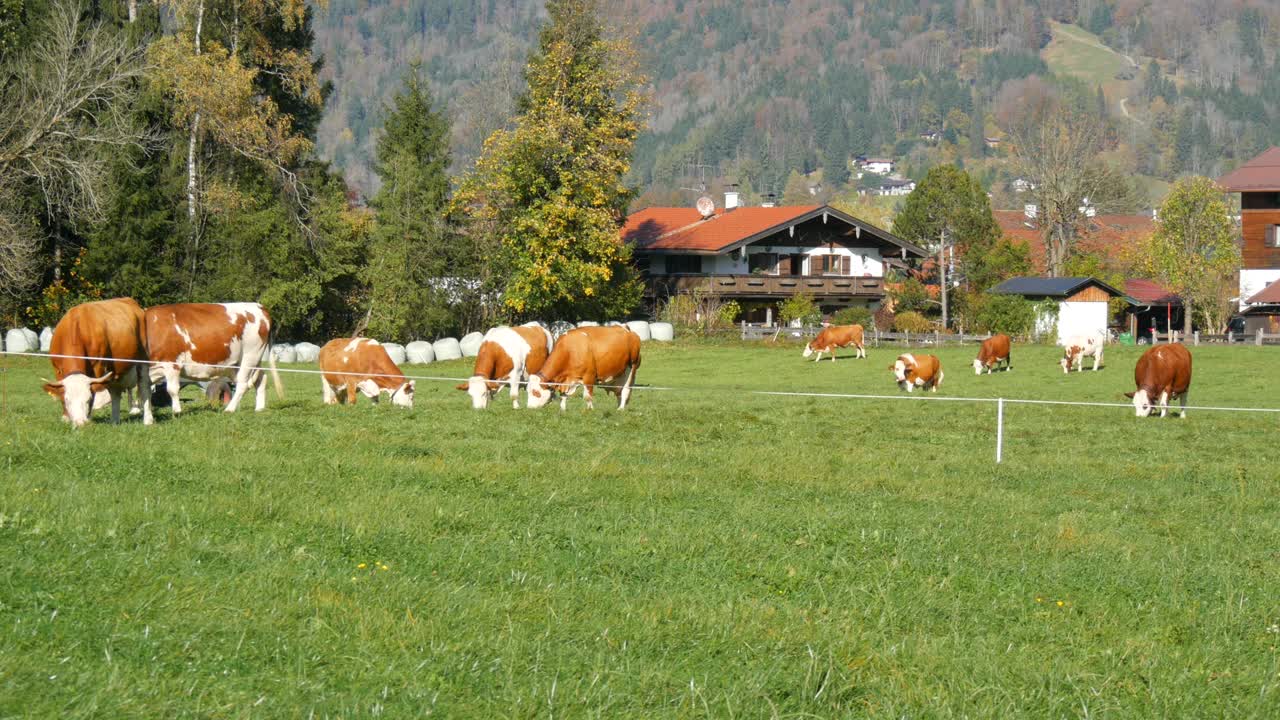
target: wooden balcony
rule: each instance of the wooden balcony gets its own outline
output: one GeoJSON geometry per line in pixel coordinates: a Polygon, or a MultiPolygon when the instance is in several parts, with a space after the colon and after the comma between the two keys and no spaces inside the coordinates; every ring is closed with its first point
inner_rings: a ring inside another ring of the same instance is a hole
{"type": "Polygon", "coordinates": [[[664,274],[645,277],[646,295],[661,296],[690,292],[700,288],[725,296],[751,298],[784,298],[802,292],[818,298],[849,297],[853,296],[876,299],[884,297],[883,278],[842,276],[780,276],[747,274],[737,275],[709,274],[664,274]]]}

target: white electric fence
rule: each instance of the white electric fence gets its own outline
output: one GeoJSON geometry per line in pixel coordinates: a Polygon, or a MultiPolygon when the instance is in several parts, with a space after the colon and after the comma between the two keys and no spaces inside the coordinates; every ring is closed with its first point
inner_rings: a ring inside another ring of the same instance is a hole
{"type": "MultiPolygon", "coordinates": [[[[1123,408],[1133,412],[1134,405],[1127,403],[1043,400],[1038,399],[940,396],[922,391],[918,394],[907,393],[892,395],[788,391],[754,390],[729,386],[679,387],[632,385],[632,391],[697,392],[729,392],[740,394],[780,397],[888,401],[949,402],[996,404],[997,423],[995,453],[995,463],[1002,463],[1003,457],[1004,416],[1005,404],[1110,408],[1123,408]]],[[[0,355],[45,358],[58,358],[147,365],[174,365],[168,362],[148,360],[125,360],[101,357],[30,352],[16,352],[0,351],[0,355]]],[[[1170,405],[1170,412],[1184,410],[1249,413],[1280,414],[1280,408],[1232,407],[1224,406],[1187,406],[1183,408],[1170,405]]],[[[469,381],[468,377],[434,376],[430,375],[357,373],[362,377],[458,383],[469,381]]],[[[272,371],[305,375],[322,375],[325,371],[299,368],[273,368],[259,364],[252,371],[257,372],[272,371]]],[[[0,368],[0,398],[7,399],[7,382],[5,368],[0,368]]],[[[198,364],[203,368],[239,371],[239,365],[198,364]]],[[[510,379],[492,378],[487,380],[502,387],[510,387],[510,379]]],[[[622,389],[617,385],[595,384],[595,389],[622,389]]],[[[567,383],[543,382],[550,387],[566,387],[567,383]]],[[[527,380],[519,380],[517,386],[529,384],[527,380]]]]}

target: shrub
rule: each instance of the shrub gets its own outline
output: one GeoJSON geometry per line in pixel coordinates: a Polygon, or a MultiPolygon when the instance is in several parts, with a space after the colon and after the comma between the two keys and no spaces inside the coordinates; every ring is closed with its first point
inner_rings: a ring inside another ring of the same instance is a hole
{"type": "Polygon", "coordinates": [[[821,312],[813,297],[804,293],[796,293],[781,303],[779,310],[779,321],[785,326],[797,321],[804,325],[812,325],[820,322],[821,312]]]}
{"type": "Polygon", "coordinates": [[[736,301],[723,301],[716,295],[707,290],[698,289],[691,293],[671,296],[662,306],[657,314],[660,319],[686,331],[692,331],[708,334],[731,326],[742,310],[736,301]]]}
{"type": "Polygon", "coordinates": [[[860,307],[850,307],[842,309],[832,316],[832,323],[839,325],[850,325],[857,324],[862,326],[867,329],[872,328],[872,313],[868,308],[860,307]]]}
{"type": "Polygon", "coordinates": [[[894,329],[899,332],[921,333],[930,332],[935,329],[934,323],[930,321],[921,314],[914,311],[907,311],[896,314],[894,320],[894,329]]]}
{"type": "Polygon", "coordinates": [[[1004,333],[1014,336],[1028,337],[1033,334],[1038,314],[1036,303],[1016,295],[987,295],[975,309],[974,320],[974,331],[982,333],[1004,333]]]}

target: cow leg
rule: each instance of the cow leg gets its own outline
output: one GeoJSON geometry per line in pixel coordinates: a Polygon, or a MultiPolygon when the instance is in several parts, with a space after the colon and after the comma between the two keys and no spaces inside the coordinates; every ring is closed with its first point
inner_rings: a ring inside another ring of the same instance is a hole
{"type": "Polygon", "coordinates": [[[336,394],[327,379],[322,374],[321,378],[322,384],[322,396],[324,404],[329,405],[337,404],[337,399],[336,394]]]}
{"type": "Polygon", "coordinates": [[[583,390],[584,398],[587,410],[593,410],[593,403],[594,381],[587,381],[583,383],[583,390]]]}
{"type": "Polygon", "coordinates": [[[111,402],[111,421],[113,425],[119,424],[120,414],[120,404],[122,392],[119,390],[112,388],[109,391],[111,402]]]}
{"type": "Polygon", "coordinates": [[[510,395],[512,403],[514,409],[519,409],[519,390],[521,379],[521,374],[517,369],[513,369],[509,377],[510,395]]]}
{"type": "Polygon", "coordinates": [[[628,368],[625,380],[622,387],[619,391],[618,395],[619,399],[619,410],[624,410],[629,400],[632,386],[637,369],[633,366],[628,368]]]}
{"type": "Polygon", "coordinates": [[[1102,353],[1100,351],[1094,355],[1093,371],[1097,371],[1101,362],[1102,357],[1102,353]]]}
{"type": "Polygon", "coordinates": [[[242,363],[236,374],[235,385],[235,390],[231,402],[229,402],[223,412],[232,413],[236,411],[240,402],[247,391],[251,383],[253,370],[242,363]]]}
{"type": "Polygon", "coordinates": [[[833,363],[836,361],[836,348],[832,348],[831,353],[831,358],[830,358],[833,363]]]}
{"type": "MultiPolygon", "coordinates": [[[[129,412],[130,416],[140,415],[141,411],[141,407],[140,392],[135,388],[130,388],[127,392],[129,404],[129,412]]],[[[139,374],[140,376],[139,385],[148,374],[144,369],[139,374]]]]}
{"type": "Polygon", "coordinates": [[[560,408],[564,412],[567,408],[567,401],[576,389],[577,385],[576,381],[571,381],[564,386],[561,393],[560,408]]]}
{"type": "Polygon", "coordinates": [[[173,414],[177,415],[181,413],[181,406],[179,396],[181,385],[181,373],[178,364],[166,364],[160,366],[162,378],[171,401],[171,409],[173,414]]]}
{"type": "Polygon", "coordinates": [[[1162,391],[1159,398],[1160,412],[1160,417],[1163,418],[1167,416],[1169,393],[1166,391],[1162,391]]]}
{"type": "Polygon", "coordinates": [[[357,384],[349,380],[346,386],[346,404],[354,406],[357,400],[357,384]]]}
{"type": "Polygon", "coordinates": [[[1186,409],[1188,401],[1187,395],[1186,391],[1179,396],[1180,406],[1180,418],[1185,420],[1186,416],[1186,409]]]}
{"type": "Polygon", "coordinates": [[[267,380],[266,373],[259,369],[255,374],[254,383],[256,392],[255,403],[255,412],[260,412],[266,409],[267,385],[267,380]]]}

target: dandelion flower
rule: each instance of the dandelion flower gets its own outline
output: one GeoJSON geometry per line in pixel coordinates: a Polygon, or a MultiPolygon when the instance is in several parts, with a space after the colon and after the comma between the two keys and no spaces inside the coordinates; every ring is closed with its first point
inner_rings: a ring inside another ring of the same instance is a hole
{"type": "Polygon", "coordinates": [[[357,565],[357,569],[362,569],[366,568],[367,564],[362,562],[357,565]]]}
{"type": "Polygon", "coordinates": [[[1065,605],[1064,601],[1060,600],[1059,599],[1056,603],[1058,607],[1062,607],[1065,605]]]}
{"type": "Polygon", "coordinates": [[[1043,598],[1041,597],[1036,597],[1034,602],[1041,603],[1043,602],[1043,598]]]}

